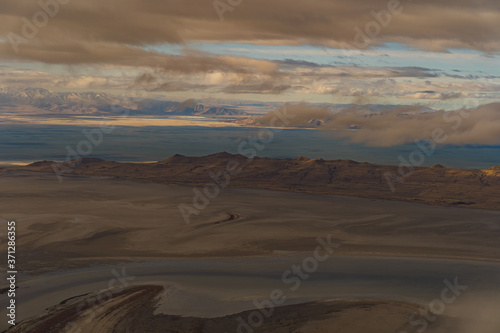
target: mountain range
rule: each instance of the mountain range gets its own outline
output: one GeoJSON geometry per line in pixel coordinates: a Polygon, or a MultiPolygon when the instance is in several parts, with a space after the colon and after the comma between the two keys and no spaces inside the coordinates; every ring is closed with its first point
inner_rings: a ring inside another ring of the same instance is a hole
{"type": "Polygon", "coordinates": [[[180,115],[203,116],[223,116],[248,115],[243,111],[220,106],[214,106],[198,103],[192,99],[182,102],[169,101],[147,98],[133,98],[133,96],[125,97],[119,97],[104,93],[88,92],[55,92],[41,88],[28,88],[22,89],[0,88],[0,112],[7,110],[17,110],[28,107],[34,115],[48,115],[46,114],[56,115],[60,114],[71,115],[91,114],[100,115],[113,115],[114,110],[119,108],[121,110],[126,109],[131,115],[180,115]]]}
{"type": "Polygon", "coordinates": [[[202,116],[223,115],[231,115],[229,116],[238,115],[248,115],[248,113],[243,111],[228,108],[211,106],[207,106],[203,104],[198,104],[194,99],[189,99],[177,105],[173,105],[165,109],[165,112],[169,114],[182,115],[198,115],[202,116]]]}

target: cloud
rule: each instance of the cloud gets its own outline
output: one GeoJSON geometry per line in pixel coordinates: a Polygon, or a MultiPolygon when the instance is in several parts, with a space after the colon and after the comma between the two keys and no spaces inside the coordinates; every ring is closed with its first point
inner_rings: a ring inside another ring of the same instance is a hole
{"type": "Polygon", "coordinates": [[[147,85],[147,91],[167,92],[184,91],[235,94],[253,93],[270,94],[294,93],[303,94],[317,94],[354,97],[357,104],[360,98],[381,97],[401,98],[407,100],[421,100],[438,101],[468,98],[492,98],[499,95],[500,86],[492,82],[482,82],[473,79],[461,78],[448,81],[445,76],[435,76],[436,72],[426,68],[404,67],[359,67],[320,65],[313,66],[309,63],[260,60],[253,61],[246,58],[192,54],[187,54],[185,59],[181,56],[144,56],[139,62],[143,65],[138,75],[135,71],[120,70],[117,64],[97,67],[93,76],[79,70],[71,74],[64,74],[30,70],[20,70],[10,67],[0,68],[0,85],[18,87],[50,87],[50,89],[125,90],[131,86],[141,87],[147,85]],[[420,80],[429,72],[429,81],[420,80]],[[192,67],[184,64],[191,63],[192,67]]]}
{"type": "MultiPolygon", "coordinates": [[[[295,0],[275,0],[271,3],[262,0],[244,1],[231,11],[226,11],[222,22],[211,1],[192,0],[188,2],[150,0],[69,1],[64,5],[51,6],[54,16],[47,17],[47,24],[37,28],[26,44],[18,44],[19,52],[15,52],[9,40],[13,35],[24,36],[22,30],[42,9],[38,1],[21,1],[7,0],[2,3],[0,26],[0,59],[11,61],[103,68],[107,66],[121,69],[146,71],[154,67],[162,82],[153,89],[159,91],[190,91],[233,94],[249,93],[276,94],[288,93],[307,94],[329,94],[345,96],[373,96],[436,100],[465,98],[475,89],[470,81],[475,78],[454,75],[450,86],[425,87],[424,83],[403,78],[430,79],[451,76],[435,69],[412,66],[401,67],[337,66],[309,61],[289,59],[276,61],[251,58],[251,53],[246,56],[216,55],[191,49],[192,42],[245,42],[257,45],[316,45],[328,47],[354,47],[355,27],[365,29],[367,23],[375,21],[374,13],[387,9],[389,0],[358,0],[348,1],[314,0],[306,2],[295,0]],[[167,43],[179,45],[180,54],[168,54],[157,51],[162,48],[152,48],[167,43]],[[436,94],[421,93],[432,89],[436,94]]],[[[402,42],[421,49],[444,51],[449,47],[471,48],[489,52],[500,51],[500,31],[496,28],[500,17],[500,6],[495,0],[447,0],[441,1],[422,0],[410,4],[402,2],[402,13],[392,15],[390,22],[373,40],[372,46],[391,41],[402,42]]],[[[19,83],[27,86],[64,87],[71,89],[123,89],[123,78],[107,76],[101,79],[93,76],[45,78],[41,84],[31,83],[18,73],[19,83]]],[[[0,78],[0,84],[12,84],[12,76],[0,78]]],[[[59,0],[41,0],[42,4],[57,4],[59,0]]],[[[343,50],[336,50],[337,54],[344,54],[343,50]]],[[[301,49],[305,53],[314,51],[301,49]]]]}
{"type": "MultiPolygon", "coordinates": [[[[388,9],[388,0],[358,0],[348,1],[314,0],[305,2],[301,0],[275,0],[271,3],[263,0],[245,1],[231,11],[227,11],[222,22],[211,1],[193,0],[186,2],[172,0],[153,1],[130,0],[88,1],[71,1],[52,10],[55,16],[49,17],[45,25],[41,25],[33,38],[28,38],[30,43],[20,45],[20,51],[16,54],[8,41],[1,44],[1,58],[16,59],[26,59],[50,63],[90,63],[101,62],[140,63],[143,56],[155,57],[152,53],[140,49],[145,46],[167,43],[184,45],[191,42],[245,42],[264,45],[318,45],[332,47],[354,47],[355,27],[365,30],[367,23],[376,21],[373,13],[388,9]]],[[[500,20],[500,6],[497,0],[447,0],[441,1],[421,0],[410,4],[401,2],[401,13],[392,15],[389,23],[373,40],[373,45],[385,42],[402,42],[415,47],[431,51],[445,51],[449,48],[467,48],[490,52],[500,51],[500,31],[497,27],[500,20]]],[[[2,17],[0,25],[0,35],[4,41],[12,37],[12,33],[22,37],[23,17],[32,23],[34,15],[42,10],[37,1],[25,1],[7,0],[2,2],[2,17]]],[[[56,0],[46,0],[41,3],[57,3],[56,0]]]]}
{"type": "Polygon", "coordinates": [[[418,91],[418,92],[402,95],[401,98],[410,99],[431,99],[444,100],[455,99],[469,97],[471,96],[467,93],[463,92],[446,92],[426,91],[418,91]]]}
{"type": "Polygon", "coordinates": [[[9,68],[4,71],[0,69],[0,86],[14,88],[37,87],[41,87],[48,86],[61,89],[71,89],[78,90],[82,89],[89,90],[96,90],[113,88],[118,89],[126,89],[126,83],[125,78],[104,76],[78,75],[67,75],[61,74],[57,75],[39,71],[29,71],[15,70],[9,68]]]}
{"type": "MultiPolygon", "coordinates": [[[[402,106],[382,109],[375,106],[362,106],[358,105],[338,111],[332,110],[325,106],[320,108],[304,103],[287,105],[287,112],[294,116],[287,126],[292,127],[317,127],[327,130],[336,130],[330,133],[355,143],[361,143],[371,146],[387,147],[432,139],[439,133],[439,137],[444,139],[437,144],[454,145],[500,145],[500,103],[493,103],[470,108],[465,108],[452,111],[434,111],[417,105],[413,106],[402,106]]],[[[268,123],[267,115],[252,121],[253,125],[263,125],[268,123]]]]}

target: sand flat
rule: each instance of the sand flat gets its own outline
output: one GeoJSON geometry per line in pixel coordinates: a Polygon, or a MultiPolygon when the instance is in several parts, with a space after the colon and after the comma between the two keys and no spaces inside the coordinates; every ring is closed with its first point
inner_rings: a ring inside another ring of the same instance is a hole
{"type": "MultiPolygon", "coordinates": [[[[413,306],[424,305],[441,293],[443,280],[458,277],[471,288],[468,301],[455,306],[465,308],[477,308],[478,299],[496,302],[499,294],[498,283],[500,276],[498,239],[500,215],[499,211],[433,206],[413,203],[255,189],[226,188],[189,224],[185,224],[177,205],[192,202],[193,187],[147,183],[103,177],[71,176],[59,184],[52,173],[10,172],[0,178],[2,224],[9,220],[17,221],[19,281],[19,300],[23,311],[19,319],[33,318],[66,299],[95,292],[107,288],[113,270],[125,269],[134,279],[130,286],[160,286],[176,292],[155,300],[155,314],[168,321],[173,316],[199,318],[181,325],[209,325],[203,318],[217,318],[254,309],[253,301],[266,298],[274,288],[288,289],[282,280],[283,272],[311,255],[318,243],[317,238],[330,236],[339,246],[333,256],[307,279],[296,293],[288,291],[288,303],[299,313],[313,301],[338,299],[346,303],[356,299],[375,299],[368,322],[376,323],[379,311],[384,312],[390,329],[401,324],[399,315],[379,304],[384,301],[404,302],[413,306]]],[[[282,327],[300,332],[320,332],[331,325],[359,330],[352,322],[364,309],[343,309],[341,318],[327,317],[296,322],[285,316],[272,319],[290,323],[282,327]]],[[[230,323],[211,322],[212,327],[232,327],[230,323]]]]}
{"type": "Polygon", "coordinates": [[[17,172],[0,177],[0,208],[4,222],[8,219],[16,220],[18,231],[18,247],[24,250],[20,253],[20,268],[36,271],[78,266],[86,261],[137,260],[151,258],[252,256],[292,251],[310,251],[315,247],[317,237],[329,235],[342,246],[337,251],[342,254],[413,257],[456,258],[498,261],[500,257],[500,211],[432,206],[421,204],[337,196],[295,193],[257,189],[226,188],[201,211],[198,216],[192,215],[191,224],[186,224],[178,208],[179,204],[193,204],[193,188],[176,185],[152,184],[101,177],[76,176],[67,178],[60,184],[52,174],[17,172]]]}

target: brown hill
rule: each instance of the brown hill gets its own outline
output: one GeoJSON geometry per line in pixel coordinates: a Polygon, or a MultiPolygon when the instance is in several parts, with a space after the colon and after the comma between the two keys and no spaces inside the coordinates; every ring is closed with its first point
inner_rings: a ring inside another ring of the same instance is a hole
{"type": "Polygon", "coordinates": [[[170,183],[193,186],[204,186],[219,181],[219,187],[231,186],[236,187],[251,187],[290,191],[354,196],[378,199],[386,199],[408,201],[447,206],[463,206],[488,209],[500,209],[500,167],[493,167],[485,170],[448,168],[438,165],[431,167],[415,167],[410,173],[407,169],[394,166],[369,164],[346,160],[334,160],[312,159],[301,157],[294,159],[249,158],[224,152],[201,157],[190,157],[177,154],[166,159],[155,163],[121,163],[92,158],[85,158],[62,163],[46,161],[38,162],[22,167],[4,168],[3,172],[14,170],[25,170],[41,172],[55,172],[62,176],[70,174],[76,175],[107,176],[133,180],[160,183],[170,183]]]}

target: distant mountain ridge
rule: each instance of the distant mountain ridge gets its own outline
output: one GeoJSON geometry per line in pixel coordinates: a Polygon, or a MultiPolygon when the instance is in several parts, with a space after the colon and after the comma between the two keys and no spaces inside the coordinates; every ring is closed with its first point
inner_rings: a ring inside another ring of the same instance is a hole
{"type": "Polygon", "coordinates": [[[111,96],[105,93],[83,92],[79,93],[65,92],[56,93],[42,88],[32,88],[18,89],[0,88],[0,107],[13,107],[21,105],[28,105],[51,112],[58,113],[83,113],[110,112],[115,99],[111,96]]]}
{"type": "Polygon", "coordinates": [[[193,157],[176,154],[162,161],[151,163],[122,163],[93,158],[87,158],[60,163],[46,161],[38,162],[25,166],[0,169],[0,173],[18,170],[23,170],[54,173],[55,170],[65,170],[64,174],[96,176],[106,176],[157,183],[203,186],[216,181],[213,177],[219,177],[221,181],[229,180],[226,186],[263,188],[299,192],[355,196],[376,199],[387,199],[423,203],[444,206],[455,206],[488,209],[500,209],[500,167],[493,167],[484,170],[447,168],[440,165],[429,167],[415,167],[410,175],[401,174],[401,168],[397,166],[381,165],[344,160],[334,160],[312,159],[305,157],[281,159],[256,157],[252,159],[243,156],[224,152],[200,157],[193,157]],[[236,169],[242,168],[241,172],[227,177],[220,174],[226,171],[230,164],[236,169]],[[398,182],[391,184],[394,179],[398,182]]]}
{"type": "Polygon", "coordinates": [[[179,115],[234,115],[249,115],[246,112],[239,110],[221,107],[212,107],[201,104],[198,104],[195,100],[191,99],[183,102],[177,105],[169,107],[164,111],[167,113],[179,115]]]}
{"type": "Polygon", "coordinates": [[[225,107],[200,104],[191,99],[181,103],[173,101],[168,101],[145,98],[138,98],[133,101],[137,104],[134,108],[126,104],[126,101],[106,93],[86,92],[55,92],[41,88],[28,88],[22,89],[0,88],[0,112],[2,108],[13,108],[21,106],[30,106],[40,110],[41,113],[58,114],[113,114],[115,109],[128,110],[129,114],[138,115],[175,115],[224,116],[247,115],[246,112],[225,107]]]}

